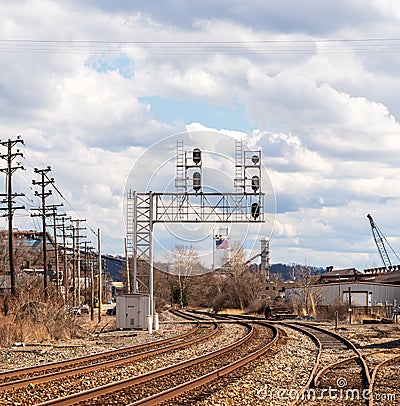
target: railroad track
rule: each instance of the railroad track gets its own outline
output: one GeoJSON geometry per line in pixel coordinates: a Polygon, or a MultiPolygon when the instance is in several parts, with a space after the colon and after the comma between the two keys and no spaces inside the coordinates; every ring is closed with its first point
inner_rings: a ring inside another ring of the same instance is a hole
{"type": "Polygon", "coordinates": [[[196,322],[193,328],[186,332],[177,336],[154,342],[91,355],[61,362],[52,363],[30,368],[25,368],[3,372],[0,376],[4,380],[0,385],[0,405],[31,405],[39,402],[34,399],[40,399],[40,392],[45,392],[50,386],[61,387],[57,395],[63,394],[62,389],[66,382],[70,387],[76,379],[84,379],[101,371],[116,368],[124,368],[125,365],[138,363],[142,360],[158,357],[162,354],[169,353],[211,339],[219,333],[220,329],[217,323],[210,323],[196,322]],[[60,382],[65,382],[61,386],[60,382]]]}
{"type": "MultiPolygon", "coordinates": [[[[292,328],[309,336],[314,342],[318,349],[318,353],[315,365],[310,374],[307,382],[298,393],[297,398],[292,401],[289,405],[305,404],[303,397],[310,400],[309,404],[316,404],[320,405],[326,391],[332,393],[338,397],[334,400],[339,404],[342,399],[346,405],[347,396],[359,396],[360,399],[355,399],[352,404],[356,405],[358,400],[358,404],[363,405],[367,404],[367,400],[370,383],[370,373],[365,358],[352,342],[336,333],[313,324],[296,322],[275,322],[279,325],[286,326],[292,328]],[[310,401],[314,398],[319,399],[315,402],[310,401]]],[[[260,317],[252,316],[220,315],[226,319],[247,320],[247,321],[260,322],[260,317]]],[[[333,400],[329,399],[327,404],[333,400]]]]}
{"type": "Polygon", "coordinates": [[[396,355],[386,354],[387,358],[375,366],[372,373],[369,388],[368,406],[379,405],[395,405],[399,403],[400,396],[399,383],[399,378],[398,374],[400,361],[400,355],[396,355]]]}
{"type": "MultiPolygon", "coordinates": [[[[254,360],[273,346],[278,338],[278,331],[275,327],[270,327],[267,339],[265,336],[266,329],[262,326],[252,326],[243,323],[248,327],[249,331],[247,335],[238,341],[220,350],[209,353],[202,357],[188,361],[185,365],[181,365],[176,373],[172,375],[170,371],[166,371],[166,379],[159,381],[146,381],[145,390],[148,392],[154,389],[154,393],[143,398],[140,393],[143,389],[134,387],[126,388],[122,394],[123,398],[122,400],[117,393],[117,399],[122,401],[120,404],[127,404],[131,406],[143,405],[168,404],[175,406],[179,404],[195,404],[197,397],[202,396],[202,392],[201,387],[213,381],[218,380],[254,360]],[[126,400],[138,398],[133,402],[124,403],[126,400]]],[[[83,406],[89,405],[91,403],[84,403],[83,406]]],[[[97,403],[100,404],[109,404],[107,403],[97,403]]]]}
{"type": "Polygon", "coordinates": [[[278,336],[277,329],[273,327],[267,328],[259,326],[254,327],[242,322],[218,323],[225,328],[232,327],[241,329],[246,328],[247,334],[238,340],[217,350],[171,365],[115,382],[109,383],[85,390],[66,396],[30,403],[21,403],[22,405],[35,404],[43,406],[52,405],[101,405],[116,404],[120,405],[137,404],[155,404],[167,399],[177,396],[209,381],[234,370],[240,366],[250,361],[274,344],[278,336]]]}
{"type": "Polygon", "coordinates": [[[328,403],[334,401],[338,404],[346,404],[350,399],[354,405],[358,404],[363,405],[367,404],[367,397],[371,379],[369,370],[365,358],[355,346],[347,339],[333,332],[311,324],[279,322],[279,324],[295,329],[308,335],[317,345],[319,349],[316,363],[307,383],[299,393],[299,398],[292,402],[291,405],[299,404],[305,399],[311,402],[302,404],[323,404],[324,396],[328,403]],[[318,401],[314,402],[317,397],[318,401]]]}
{"type": "MultiPolygon", "coordinates": [[[[400,361],[400,355],[387,350],[362,354],[349,340],[333,332],[314,325],[302,323],[291,323],[279,322],[283,325],[287,324],[299,331],[307,334],[314,342],[318,346],[319,350],[316,362],[307,382],[301,390],[293,389],[298,395],[297,399],[286,403],[292,406],[299,404],[304,405],[344,404],[376,406],[374,405],[394,405],[399,403],[400,395],[398,372],[400,361]],[[332,391],[331,398],[323,396],[324,390],[329,392],[330,387],[332,391]]],[[[250,316],[220,315],[226,319],[260,321],[260,317],[250,316]]]]}
{"type": "MultiPolygon", "coordinates": [[[[173,341],[176,345],[193,336],[203,334],[200,330],[201,323],[195,322],[192,328],[181,334],[165,339],[159,340],[152,342],[98,353],[91,355],[60,361],[42,364],[34,367],[26,367],[0,372],[0,392],[12,388],[23,386],[27,383],[38,383],[34,381],[39,377],[52,374],[56,374],[62,371],[81,367],[79,366],[99,365],[103,362],[116,361],[114,360],[123,359],[128,356],[136,355],[139,357],[143,355],[142,350],[160,350],[173,341]]],[[[212,327],[216,328],[216,324],[212,327]]]]}

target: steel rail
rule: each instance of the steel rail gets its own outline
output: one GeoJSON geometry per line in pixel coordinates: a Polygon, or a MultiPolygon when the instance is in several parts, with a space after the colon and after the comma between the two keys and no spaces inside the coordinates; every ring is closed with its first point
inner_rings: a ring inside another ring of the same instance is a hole
{"type": "MultiPolygon", "coordinates": [[[[24,378],[19,380],[10,381],[0,384],[0,391],[12,390],[17,388],[26,387],[27,384],[38,384],[59,379],[84,372],[88,373],[107,367],[113,367],[135,361],[148,356],[157,355],[176,349],[178,349],[190,345],[194,343],[203,341],[208,339],[217,333],[218,329],[217,323],[214,324],[214,329],[200,337],[196,337],[190,340],[172,344],[165,346],[115,359],[109,360],[102,362],[65,369],[31,377],[24,378]]],[[[90,357],[86,357],[88,362],[92,359],[90,357]]],[[[95,354],[93,358],[98,359],[97,354],[95,354]]]]}
{"type": "MultiPolygon", "coordinates": [[[[199,330],[200,322],[196,322],[195,327],[181,334],[161,340],[158,340],[153,342],[141,344],[129,347],[125,347],[113,350],[100,352],[95,354],[78,357],[62,361],[47,363],[36,366],[19,368],[0,372],[0,382],[5,379],[8,378],[29,373],[40,372],[56,368],[61,368],[89,361],[103,358],[109,356],[115,356],[121,354],[140,350],[146,348],[150,348],[166,344],[172,341],[180,340],[194,334],[199,330]]],[[[0,383],[0,391],[1,389],[1,385],[4,383],[0,383]]]]}
{"type": "Polygon", "coordinates": [[[242,322],[237,322],[237,323],[246,327],[249,332],[239,340],[218,350],[207,353],[201,356],[184,361],[156,370],[137,376],[97,387],[84,391],[59,398],[50,400],[36,405],[37,406],[49,406],[51,405],[66,406],[77,404],[80,402],[85,401],[139,384],[153,380],[167,375],[185,368],[193,366],[209,360],[233,350],[250,340],[254,336],[254,331],[253,327],[246,323],[242,322]]]}
{"type": "Polygon", "coordinates": [[[330,370],[340,366],[342,366],[346,364],[351,362],[356,361],[360,358],[356,355],[351,357],[350,357],[343,360],[332,363],[321,369],[315,377],[314,382],[315,386],[318,386],[320,378],[326,373],[330,370]]]}
{"type": "Polygon", "coordinates": [[[373,406],[374,402],[373,389],[375,382],[377,373],[378,373],[380,368],[392,362],[400,360],[400,355],[396,355],[380,363],[374,368],[369,385],[369,392],[368,406],[373,406]]]}
{"type": "MultiPolygon", "coordinates": [[[[359,359],[358,355],[353,356],[340,361],[333,363],[319,371],[316,377],[315,378],[315,385],[317,385],[320,378],[328,369],[332,369],[336,367],[359,359]]],[[[364,354],[361,356],[365,359],[372,356],[383,353],[386,353],[385,349],[380,351],[372,352],[373,353],[364,354]]],[[[372,381],[372,377],[371,375],[371,379],[372,381]]]]}
{"type": "MultiPolygon", "coordinates": [[[[317,344],[318,352],[315,364],[309,376],[307,381],[304,386],[300,389],[298,398],[291,402],[289,406],[293,406],[297,405],[301,398],[304,392],[309,389],[312,384],[320,363],[320,359],[322,355],[322,351],[323,347],[321,342],[317,336],[307,330],[301,328],[295,325],[291,325],[284,322],[271,322],[273,323],[285,325],[290,328],[297,330],[302,333],[307,335],[317,344]]],[[[222,318],[227,319],[241,320],[246,319],[258,324],[269,324],[260,320],[260,317],[255,316],[243,315],[231,315],[227,314],[219,315],[213,315],[209,313],[205,313],[208,315],[220,319],[222,318]]],[[[197,314],[200,314],[204,312],[192,311],[197,314]]]]}
{"type": "Polygon", "coordinates": [[[325,329],[317,326],[300,323],[298,324],[307,328],[310,328],[329,335],[335,338],[343,343],[355,352],[360,363],[362,368],[362,372],[364,376],[366,382],[365,383],[369,385],[371,378],[369,370],[364,357],[356,346],[350,341],[337,333],[325,329]]]}
{"type": "Polygon", "coordinates": [[[318,351],[316,359],[315,364],[306,382],[300,390],[297,398],[291,402],[289,406],[294,406],[298,404],[306,390],[308,390],[312,384],[315,376],[319,367],[322,354],[323,347],[322,343],[318,337],[309,331],[298,327],[294,325],[287,324],[287,323],[282,322],[278,323],[294,329],[308,336],[317,346],[318,351]]]}
{"type": "Polygon", "coordinates": [[[159,393],[140,400],[136,402],[132,403],[126,406],[136,406],[140,405],[145,406],[152,406],[171,399],[183,394],[198,387],[211,382],[249,363],[262,355],[276,343],[279,337],[279,331],[275,326],[269,325],[268,326],[273,330],[274,334],[273,338],[264,346],[260,349],[240,359],[209,373],[159,393]]]}
{"type": "Polygon", "coordinates": [[[319,343],[319,350],[316,362],[306,384],[301,389],[297,398],[289,406],[296,406],[302,399],[302,394],[311,387],[311,385],[317,386],[321,376],[334,367],[352,360],[356,360],[360,362],[365,386],[369,385],[370,381],[370,376],[368,367],[363,356],[353,343],[352,343],[344,337],[336,333],[317,326],[301,323],[292,323],[278,322],[278,323],[297,330],[311,337],[314,341],[319,343]],[[355,356],[339,362],[331,363],[317,372],[320,362],[322,356],[323,344],[319,337],[315,336],[315,331],[328,335],[334,338],[356,353],[355,356]],[[314,329],[314,332],[309,331],[314,329]]]}

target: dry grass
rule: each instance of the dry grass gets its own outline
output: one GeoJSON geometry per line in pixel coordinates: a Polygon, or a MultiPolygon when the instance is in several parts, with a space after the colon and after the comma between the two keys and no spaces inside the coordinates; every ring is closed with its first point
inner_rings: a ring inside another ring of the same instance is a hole
{"type": "Polygon", "coordinates": [[[245,314],[245,312],[244,310],[236,309],[224,309],[217,313],[220,313],[234,315],[241,315],[245,314]]]}
{"type": "Polygon", "coordinates": [[[68,339],[82,336],[86,330],[81,325],[81,318],[69,314],[67,308],[64,304],[62,299],[53,292],[49,291],[47,302],[43,302],[43,296],[41,287],[33,284],[26,286],[20,286],[19,291],[15,297],[5,296],[3,302],[2,315],[0,315],[0,346],[7,347],[16,342],[43,343],[63,339],[68,339]]]}

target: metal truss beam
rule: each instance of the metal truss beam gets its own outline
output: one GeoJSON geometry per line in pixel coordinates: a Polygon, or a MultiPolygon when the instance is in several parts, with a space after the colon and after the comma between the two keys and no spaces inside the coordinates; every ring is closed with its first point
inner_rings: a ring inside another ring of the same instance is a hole
{"type": "Polygon", "coordinates": [[[177,193],[153,193],[155,214],[152,222],[170,222],[168,223],[181,222],[194,223],[199,222],[212,223],[219,222],[223,223],[236,222],[234,223],[264,222],[264,193],[253,194],[233,193],[187,193],[183,194],[177,193]],[[252,204],[257,203],[259,208],[259,214],[255,219],[252,214],[252,204]]]}

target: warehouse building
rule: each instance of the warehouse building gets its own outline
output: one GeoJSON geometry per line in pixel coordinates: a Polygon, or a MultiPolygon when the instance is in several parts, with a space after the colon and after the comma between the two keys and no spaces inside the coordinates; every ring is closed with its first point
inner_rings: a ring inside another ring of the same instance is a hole
{"type": "Polygon", "coordinates": [[[354,313],[392,318],[400,312],[399,308],[400,300],[400,271],[396,271],[384,273],[365,273],[358,271],[354,268],[337,270],[330,269],[311,284],[304,284],[286,288],[285,295],[287,301],[298,302],[304,301],[305,294],[313,303],[315,308],[328,308],[341,303],[346,304],[354,313]]]}

